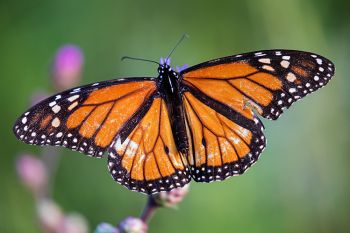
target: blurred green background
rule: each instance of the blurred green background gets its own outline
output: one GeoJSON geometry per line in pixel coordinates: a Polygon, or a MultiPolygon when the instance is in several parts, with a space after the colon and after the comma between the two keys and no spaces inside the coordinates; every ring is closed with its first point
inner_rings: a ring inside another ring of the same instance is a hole
{"type": "MultiPolygon", "coordinates": [[[[82,83],[88,83],[126,76],[156,76],[156,65],[129,61],[121,62],[120,57],[125,55],[156,59],[167,54],[183,33],[188,33],[191,37],[181,44],[172,57],[172,65],[194,64],[218,57],[261,49],[284,48],[310,51],[321,54],[333,61],[337,67],[335,79],[325,88],[295,105],[276,122],[264,120],[268,145],[259,162],[243,176],[209,184],[191,183],[191,191],[178,210],[164,209],[157,212],[150,224],[150,232],[309,232],[350,232],[350,187],[349,183],[350,147],[349,131],[350,93],[349,64],[350,58],[350,25],[349,2],[337,0],[237,1],[137,1],[45,0],[19,1],[1,0],[0,5],[0,105],[1,121],[0,128],[0,232],[24,233],[41,232],[36,220],[34,201],[29,191],[21,185],[15,171],[16,155],[25,152],[40,154],[40,148],[26,145],[16,140],[11,130],[13,122],[28,106],[29,98],[35,90],[50,90],[49,65],[57,48],[66,43],[75,43],[83,49],[85,56],[85,66],[82,83]]],[[[61,148],[62,156],[54,186],[54,197],[65,211],[77,211],[88,219],[91,232],[99,222],[117,223],[128,215],[139,216],[146,200],[144,195],[128,191],[113,181],[106,168],[106,160],[93,159],[61,148]]]]}

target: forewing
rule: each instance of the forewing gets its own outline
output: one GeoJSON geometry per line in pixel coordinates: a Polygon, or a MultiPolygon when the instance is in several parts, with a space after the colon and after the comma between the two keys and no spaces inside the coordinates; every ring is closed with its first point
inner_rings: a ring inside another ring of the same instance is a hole
{"type": "Polygon", "coordinates": [[[170,123],[168,111],[165,101],[160,97],[155,97],[154,99],[147,102],[143,108],[148,110],[141,116],[138,124],[132,128],[127,125],[118,135],[115,141],[109,149],[108,163],[108,167],[114,180],[128,188],[128,189],[149,194],[165,191],[169,191],[174,188],[183,186],[189,182],[190,178],[187,166],[186,159],[181,155],[176,147],[170,123]]]}
{"type": "Polygon", "coordinates": [[[181,72],[182,80],[182,84],[191,88],[199,91],[211,98],[222,103],[243,115],[247,117],[242,110],[248,106],[255,108],[261,116],[271,119],[276,119],[282,114],[284,109],[290,107],[292,103],[326,85],[333,75],[335,67],[332,62],[322,56],[306,52],[287,50],[268,50],[221,58],[200,64],[189,68],[181,72]]]}
{"type": "Polygon", "coordinates": [[[122,127],[128,122],[133,120],[142,107],[144,103],[154,95],[156,88],[156,82],[150,78],[132,78],[128,79],[120,79],[96,83],[72,89],[55,95],[43,101],[31,108],[20,117],[15,124],[13,130],[17,138],[29,144],[63,146],[96,157],[101,157],[103,153],[110,145],[122,127]]]}

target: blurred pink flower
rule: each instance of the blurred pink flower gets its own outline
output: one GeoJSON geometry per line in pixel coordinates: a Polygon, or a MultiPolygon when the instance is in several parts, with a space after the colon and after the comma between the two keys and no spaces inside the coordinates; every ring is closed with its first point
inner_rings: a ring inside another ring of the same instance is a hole
{"type": "Polygon", "coordinates": [[[53,63],[52,71],[53,83],[57,90],[63,90],[68,89],[78,84],[80,80],[84,61],[83,53],[79,47],[74,45],[65,45],[58,49],[55,56],[53,63]]]}
{"type": "Polygon", "coordinates": [[[42,227],[46,232],[59,233],[89,233],[87,222],[84,217],[76,213],[65,215],[59,205],[52,200],[43,198],[44,199],[38,199],[37,206],[37,213],[39,222],[42,227]]]}
{"type": "Polygon", "coordinates": [[[189,185],[185,185],[184,187],[180,188],[176,188],[168,192],[161,192],[157,194],[152,195],[151,197],[156,204],[163,207],[171,207],[169,208],[175,207],[180,203],[181,203],[187,194],[189,190],[189,185]]]}
{"type": "Polygon", "coordinates": [[[119,233],[119,230],[112,225],[108,223],[100,223],[96,228],[94,232],[95,233],[119,233]]]}
{"type": "Polygon", "coordinates": [[[147,233],[148,229],[148,228],[147,224],[142,221],[141,219],[133,217],[127,217],[119,223],[118,228],[119,229],[121,233],[147,233]]]}
{"type": "Polygon", "coordinates": [[[49,97],[49,94],[47,92],[43,91],[37,91],[33,93],[30,100],[31,100],[30,102],[30,106],[33,106],[37,104],[43,100],[49,97]]]}
{"type": "Polygon", "coordinates": [[[38,195],[43,194],[44,187],[47,185],[47,171],[45,166],[41,160],[31,155],[25,155],[27,154],[23,155],[20,155],[16,163],[17,172],[23,184],[27,186],[34,194],[38,196],[38,195]]]}
{"type": "Polygon", "coordinates": [[[84,217],[79,214],[73,213],[75,214],[71,214],[67,215],[64,217],[62,227],[63,229],[59,231],[56,232],[59,233],[88,233],[89,231],[87,222],[84,217]]]}
{"type": "Polygon", "coordinates": [[[61,209],[56,203],[51,200],[47,199],[40,199],[37,203],[37,209],[38,219],[40,224],[46,232],[55,232],[63,233],[63,232],[59,230],[62,229],[64,217],[64,215],[61,209]]]}

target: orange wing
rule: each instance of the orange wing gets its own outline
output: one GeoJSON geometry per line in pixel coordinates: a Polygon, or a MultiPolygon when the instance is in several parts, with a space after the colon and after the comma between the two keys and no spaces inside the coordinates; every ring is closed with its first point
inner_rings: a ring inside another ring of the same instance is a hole
{"type": "Polygon", "coordinates": [[[273,50],[269,51],[262,51],[222,58],[204,63],[185,70],[181,73],[183,85],[187,86],[194,91],[198,91],[214,100],[219,102],[239,113],[248,119],[252,119],[252,115],[245,111],[247,106],[253,107],[260,114],[264,117],[271,119],[276,119],[282,114],[283,110],[299,99],[327,84],[334,74],[334,65],[324,57],[306,52],[286,50],[273,50]]]}
{"type": "Polygon", "coordinates": [[[121,79],[92,84],[70,90],[60,93],[45,100],[30,109],[19,118],[15,124],[14,129],[15,135],[21,140],[29,144],[63,146],[96,157],[101,157],[123,126],[127,124],[137,123],[137,118],[141,111],[145,102],[153,98],[156,88],[156,83],[150,78],[133,78],[129,79],[121,79]]]}
{"type": "Polygon", "coordinates": [[[245,114],[248,118],[242,118],[240,114],[227,108],[222,108],[211,101],[200,96],[196,96],[189,92],[185,92],[183,96],[183,100],[190,137],[191,142],[191,146],[188,157],[188,162],[191,169],[191,174],[195,181],[202,182],[208,182],[218,180],[222,180],[228,177],[241,174],[255,162],[264,148],[266,143],[265,138],[262,132],[263,126],[259,120],[255,117],[253,112],[249,109],[244,110],[245,114]],[[213,109],[221,109],[220,112],[213,109]]]}
{"type": "Polygon", "coordinates": [[[162,98],[156,97],[145,114],[135,128],[131,129],[126,127],[118,135],[114,143],[109,150],[108,165],[109,169],[114,180],[132,190],[150,194],[162,191],[169,191],[176,187],[182,187],[190,181],[186,160],[177,150],[173,136],[166,104],[162,98]]]}

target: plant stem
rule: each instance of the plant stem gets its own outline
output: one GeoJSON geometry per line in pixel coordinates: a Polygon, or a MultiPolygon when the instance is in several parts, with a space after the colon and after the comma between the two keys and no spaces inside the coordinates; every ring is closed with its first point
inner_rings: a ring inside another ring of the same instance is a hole
{"type": "Polygon", "coordinates": [[[42,151],[42,159],[46,167],[48,174],[48,179],[49,177],[48,183],[46,187],[43,188],[46,190],[43,190],[44,194],[42,194],[46,197],[51,197],[52,193],[52,186],[54,182],[56,172],[59,164],[60,156],[58,151],[57,148],[44,148],[42,151]]]}
{"type": "Polygon", "coordinates": [[[150,197],[149,195],[148,200],[142,213],[140,218],[143,222],[148,223],[154,214],[156,209],[160,206],[159,205],[155,203],[154,199],[153,199],[151,195],[150,197]]]}

